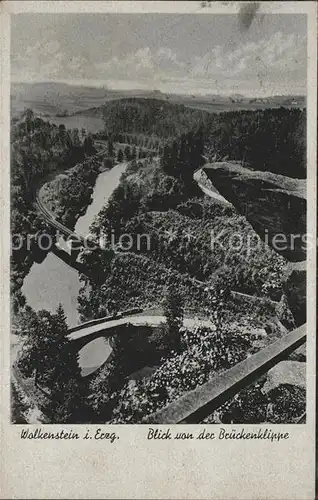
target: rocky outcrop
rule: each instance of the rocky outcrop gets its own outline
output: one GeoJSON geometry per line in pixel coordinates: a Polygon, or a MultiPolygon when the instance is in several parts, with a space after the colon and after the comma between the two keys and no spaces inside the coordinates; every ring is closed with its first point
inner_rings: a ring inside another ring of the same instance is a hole
{"type": "Polygon", "coordinates": [[[221,195],[237,209],[239,213],[245,216],[259,236],[270,246],[290,262],[284,288],[289,307],[292,312],[297,326],[305,323],[306,319],[306,204],[306,180],[295,179],[269,172],[254,171],[243,167],[239,163],[229,162],[218,162],[204,165],[201,176],[197,174],[197,179],[206,177],[221,195]]]}
{"type": "Polygon", "coordinates": [[[225,162],[216,162],[204,166],[202,170],[220,194],[228,201],[232,203],[239,212],[244,215],[261,238],[287,259],[292,262],[298,262],[306,259],[306,249],[303,239],[306,232],[306,180],[294,179],[268,172],[254,171],[243,167],[237,163],[225,162]]]}
{"type": "Polygon", "coordinates": [[[306,389],[306,364],[302,362],[292,361],[282,361],[275,366],[267,372],[266,381],[262,388],[262,393],[267,393],[282,384],[294,385],[306,389]]]}
{"type": "Polygon", "coordinates": [[[286,296],[289,307],[293,314],[295,320],[296,326],[300,326],[302,324],[306,322],[306,261],[298,263],[289,263],[287,275],[286,279],[284,283],[284,292],[286,296]]]}
{"type": "Polygon", "coordinates": [[[220,194],[212,183],[211,181],[203,170],[204,169],[201,169],[194,173],[194,179],[197,183],[201,190],[207,195],[215,200],[215,201],[223,203],[231,206],[232,204],[227,200],[220,194]]]}

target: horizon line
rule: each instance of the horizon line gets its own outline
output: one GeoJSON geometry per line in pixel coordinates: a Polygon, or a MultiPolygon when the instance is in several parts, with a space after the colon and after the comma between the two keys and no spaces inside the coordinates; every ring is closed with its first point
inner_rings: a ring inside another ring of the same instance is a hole
{"type": "Polygon", "coordinates": [[[25,81],[12,79],[9,85],[16,84],[24,84],[28,85],[45,84],[62,84],[70,86],[83,87],[88,87],[98,89],[102,89],[115,92],[141,91],[151,93],[159,93],[165,95],[187,96],[202,97],[206,96],[225,97],[231,97],[236,96],[242,98],[247,98],[251,99],[255,98],[260,99],[264,99],[274,97],[301,97],[306,98],[307,93],[305,92],[300,93],[295,91],[294,93],[275,93],[259,95],[253,94],[244,94],[238,91],[225,93],[215,92],[200,92],[198,93],[194,91],[182,92],[172,91],[174,90],[166,91],[160,90],[160,88],[149,88],[133,86],[126,88],[117,89],[111,86],[105,81],[101,80],[98,84],[96,80],[85,80],[87,79],[79,80],[32,80],[34,81],[27,80],[25,81]]]}

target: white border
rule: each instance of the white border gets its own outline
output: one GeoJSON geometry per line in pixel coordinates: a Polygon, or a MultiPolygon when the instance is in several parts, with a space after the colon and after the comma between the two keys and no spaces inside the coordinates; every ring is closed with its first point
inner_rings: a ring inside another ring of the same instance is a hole
{"type": "MultiPolygon", "coordinates": [[[[1,205],[0,219],[2,232],[0,249],[1,289],[1,360],[2,364],[1,411],[1,466],[4,470],[1,481],[0,498],[167,498],[256,499],[313,499],[315,471],[315,352],[316,256],[314,248],[308,255],[308,281],[307,285],[308,325],[307,356],[308,405],[307,424],[295,426],[275,426],[275,430],[290,431],[291,439],[285,443],[230,442],[192,443],[150,442],[146,440],[148,426],[115,426],[121,437],[115,445],[79,442],[24,442],[19,439],[20,426],[9,424],[9,356],[10,352],[9,285],[9,108],[10,71],[9,62],[10,27],[9,13],[34,12],[58,13],[77,12],[128,12],[132,13],[153,12],[186,12],[193,15],[209,13],[238,13],[238,2],[215,2],[204,10],[198,9],[198,2],[109,2],[5,1],[0,3],[1,97],[0,105],[1,131],[0,139],[1,181],[0,185],[1,205]]],[[[308,13],[308,185],[308,233],[316,236],[316,171],[317,75],[316,71],[317,51],[317,10],[314,2],[284,2],[263,2],[258,12],[283,13],[308,13]]],[[[84,429],[88,426],[76,426],[76,430],[84,429]]]]}

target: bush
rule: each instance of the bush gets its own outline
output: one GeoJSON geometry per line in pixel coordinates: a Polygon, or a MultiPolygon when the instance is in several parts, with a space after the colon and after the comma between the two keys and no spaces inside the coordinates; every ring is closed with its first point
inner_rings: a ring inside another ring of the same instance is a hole
{"type": "Polygon", "coordinates": [[[206,328],[198,327],[191,331],[185,330],[182,336],[183,351],[179,353],[174,353],[148,378],[136,383],[128,383],[118,394],[118,404],[114,409],[112,423],[120,423],[125,422],[134,423],[138,422],[145,416],[156,411],[183,394],[184,392],[189,391],[204,383],[212,376],[219,371],[230,367],[245,358],[250,344],[246,338],[226,331],[226,327],[217,331],[206,328]]]}

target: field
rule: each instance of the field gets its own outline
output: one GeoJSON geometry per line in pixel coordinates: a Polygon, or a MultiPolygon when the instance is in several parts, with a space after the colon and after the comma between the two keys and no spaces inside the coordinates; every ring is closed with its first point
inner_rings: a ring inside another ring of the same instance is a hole
{"type": "Polygon", "coordinates": [[[61,117],[53,116],[49,118],[49,121],[57,125],[64,124],[66,128],[70,129],[77,128],[80,130],[84,128],[87,132],[94,133],[98,132],[104,129],[104,123],[102,119],[98,117],[92,116],[87,116],[79,114],[69,116],[65,117],[61,117]]]}
{"type": "Polygon", "coordinates": [[[281,106],[290,107],[306,107],[305,98],[301,96],[276,96],[255,99],[241,96],[199,95],[188,95],[166,94],[159,91],[135,90],[118,91],[105,87],[98,87],[78,86],[55,82],[42,83],[12,83],[11,90],[11,105],[12,115],[22,112],[26,108],[31,108],[35,113],[49,117],[58,115],[80,113],[88,110],[90,114],[94,114],[94,108],[98,108],[108,101],[130,97],[149,98],[154,98],[175,104],[182,104],[189,107],[216,113],[227,111],[277,108],[281,106]]]}

